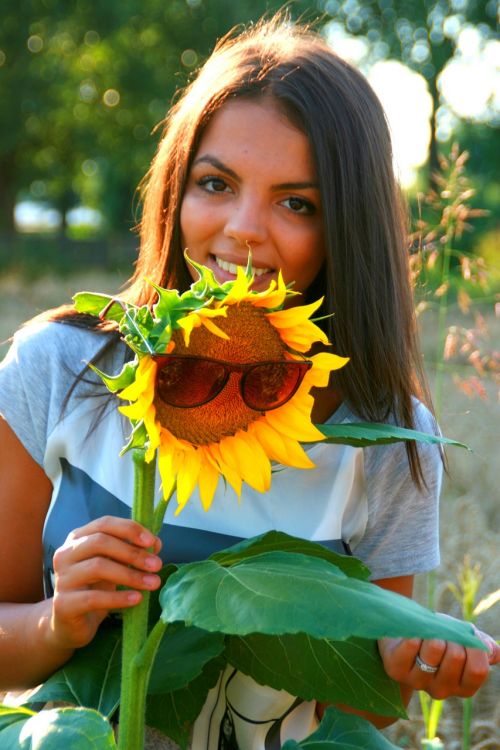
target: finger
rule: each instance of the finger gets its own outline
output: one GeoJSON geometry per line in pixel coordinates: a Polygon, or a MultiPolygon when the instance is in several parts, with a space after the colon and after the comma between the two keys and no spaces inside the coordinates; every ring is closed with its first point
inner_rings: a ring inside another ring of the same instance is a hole
{"type": "Polygon", "coordinates": [[[122,590],[114,590],[88,589],[83,591],[73,592],[62,595],[57,593],[54,597],[54,614],[59,618],[66,620],[76,619],[88,615],[89,612],[107,612],[111,610],[118,610],[134,606],[142,600],[142,595],[140,591],[122,590]]]}
{"type": "Polygon", "coordinates": [[[437,671],[435,674],[426,675],[427,679],[423,681],[420,687],[428,692],[434,699],[444,699],[453,695],[461,695],[461,682],[466,662],[467,657],[465,648],[459,644],[448,641],[446,644],[446,649],[437,671]]]}
{"type": "MultiPolygon", "coordinates": [[[[447,645],[446,641],[439,639],[428,639],[423,641],[419,651],[419,656],[423,663],[428,665],[432,668],[439,668],[446,653],[447,649],[447,645]]],[[[420,669],[417,664],[416,667],[420,669]]]]}
{"type": "Polygon", "coordinates": [[[493,640],[492,651],[489,657],[489,661],[490,665],[492,665],[500,663],[500,645],[494,641],[493,640]]]}
{"type": "Polygon", "coordinates": [[[161,586],[161,577],[152,573],[144,573],[128,566],[103,557],[94,557],[75,564],[68,569],[63,574],[56,577],[56,591],[70,591],[78,589],[84,589],[101,582],[105,582],[141,590],[153,590],[161,586]]]}
{"type": "Polygon", "coordinates": [[[62,574],[65,567],[72,567],[76,563],[94,557],[106,557],[142,570],[157,571],[162,567],[161,558],[150,553],[147,549],[138,546],[106,533],[97,531],[89,535],[76,536],[70,539],[68,538],[62,547],[55,551],[53,562],[56,574],[62,574]]]}
{"type": "Polygon", "coordinates": [[[385,670],[391,678],[405,684],[415,665],[415,658],[419,651],[422,641],[417,638],[408,639],[398,638],[382,638],[378,643],[385,670]]]}
{"type": "Polygon", "coordinates": [[[462,676],[459,695],[462,697],[470,697],[476,693],[488,676],[490,667],[489,663],[488,654],[477,649],[472,649],[468,648],[466,651],[466,661],[462,676]]]}
{"type": "Polygon", "coordinates": [[[117,537],[137,546],[146,548],[151,547],[156,551],[161,548],[161,541],[142,525],[137,522],[130,519],[125,519],[113,516],[102,516],[71,532],[68,539],[77,539],[97,533],[102,533],[117,537]]]}
{"type": "Polygon", "coordinates": [[[481,640],[488,649],[489,663],[493,665],[500,662],[500,646],[493,637],[483,631],[479,630],[475,625],[474,627],[475,635],[481,640]]]}

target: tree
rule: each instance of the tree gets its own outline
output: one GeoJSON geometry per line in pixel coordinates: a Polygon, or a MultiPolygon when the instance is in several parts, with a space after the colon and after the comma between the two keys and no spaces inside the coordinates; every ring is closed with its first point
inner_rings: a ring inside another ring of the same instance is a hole
{"type": "MultiPolygon", "coordinates": [[[[122,0],[118,3],[89,3],[82,0],[69,4],[61,0],[3,0],[0,35],[0,125],[2,136],[0,143],[0,227],[13,230],[13,206],[21,193],[49,200],[64,214],[73,205],[83,201],[102,210],[109,228],[124,228],[134,225],[132,206],[135,188],[146,171],[155,147],[155,138],[151,136],[154,126],[164,117],[176,89],[185,83],[195,67],[207,54],[217,39],[238,23],[257,19],[265,11],[273,12],[282,3],[260,0],[168,0],[122,0]]],[[[293,5],[295,15],[314,7],[316,3],[300,0],[293,5]]]]}
{"type": "Polygon", "coordinates": [[[425,77],[433,100],[429,167],[431,173],[437,169],[436,115],[442,102],[439,87],[439,75],[455,53],[459,33],[467,24],[478,28],[485,39],[493,37],[496,24],[496,0],[350,0],[342,3],[335,0],[322,0],[321,5],[332,20],[341,23],[349,34],[364,36],[370,44],[374,59],[396,58],[425,77]]]}

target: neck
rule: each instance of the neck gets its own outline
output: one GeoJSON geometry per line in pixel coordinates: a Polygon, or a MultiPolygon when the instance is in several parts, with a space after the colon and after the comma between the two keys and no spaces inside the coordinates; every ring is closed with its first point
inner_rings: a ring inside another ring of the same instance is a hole
{"type": "Polygon", "coordinates": [[[342,398],[341,394],[330,386],[323,388],[315,388],[311,389],[311,394],[314,399],[314,404],[311,415],[313,423],[323,423],[328,420],[341,404],[342,402],[342,398]]]}

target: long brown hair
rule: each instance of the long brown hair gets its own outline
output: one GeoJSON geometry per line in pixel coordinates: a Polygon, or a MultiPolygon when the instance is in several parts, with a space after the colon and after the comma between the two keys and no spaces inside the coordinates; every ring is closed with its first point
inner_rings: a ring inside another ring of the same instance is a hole
{"type": "MultiPolygon", "coordinates": [[[[337,353],[350,357],[349,365],[337,372],[335,385],[359,417],[374,421],[385,420],[391,413],[402,426],[414,427],[412,400],[414,395],[430,403],[421,366],[408,264],[406,216],[393,171],[391,142],[386,119],[380,102],[362,74],[336,55],[319,35],[302,26],[293,25],[281,15],[224,38],[168,114],[158,150],[142,186],[143,210],[140,226],[140,252],[134,276],[121,296],[136,304],[153,304],[155,293],[147,278],[162,286],[183,289],[191,283],[183,255],[180,230],[180,209],[187,178],[203,132],[214,113],[229,99],[271,97],[308,139],[315,162],[323,207],[326,261],[307,294],[310,299],[325,295],[324,312],[330,315],[323,323],[337,353]]],[[[420,486],[423,479],[415,443],[406,444],[412,476],[420,486]]]]}

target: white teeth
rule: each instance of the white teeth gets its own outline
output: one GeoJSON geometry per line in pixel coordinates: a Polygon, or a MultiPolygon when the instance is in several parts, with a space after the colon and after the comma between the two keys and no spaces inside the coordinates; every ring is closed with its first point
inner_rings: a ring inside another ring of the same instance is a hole
{"type": "MultiPolygon", "coordinates": [[[[231,274],[236,276],[239,268],[245,270],[246,266],[240,266],[234,263],[228,262],[214,255],[216,263],[218,267],[227,272],[231,274]]],[[[270,269],[264,268],[253,268],[254,276],[259,276],[270,272],[270,269]]]]}

